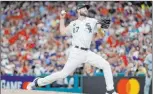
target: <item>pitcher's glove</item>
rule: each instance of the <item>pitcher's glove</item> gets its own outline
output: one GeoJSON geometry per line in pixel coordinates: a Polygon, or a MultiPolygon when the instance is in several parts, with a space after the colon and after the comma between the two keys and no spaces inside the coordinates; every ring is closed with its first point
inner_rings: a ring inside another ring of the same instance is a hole
{"type": "Polygon", "coordinates": [[[110,25],[111,21],[111,19],[108,15],[107,17],[101,17],[99,21],[100,25],[101,23],[101,28],[108,29],[110,25]]]}

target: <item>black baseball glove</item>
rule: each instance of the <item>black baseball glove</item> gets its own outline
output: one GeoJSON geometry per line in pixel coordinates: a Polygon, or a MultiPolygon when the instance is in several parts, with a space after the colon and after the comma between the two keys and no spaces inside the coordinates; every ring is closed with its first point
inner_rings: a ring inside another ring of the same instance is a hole
{"type": "Polygon", "coordinates": [[[99,23],[101,24],[101,28],[108,29],[111,22],[111,18],[108,16],[106,17],[101,17],[99,23]]]}

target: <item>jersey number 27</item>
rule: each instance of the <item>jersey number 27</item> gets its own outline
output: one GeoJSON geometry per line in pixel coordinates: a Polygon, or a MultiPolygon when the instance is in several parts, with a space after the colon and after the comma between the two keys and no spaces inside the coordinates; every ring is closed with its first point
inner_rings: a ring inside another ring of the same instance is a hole
{"type": "Polygon", "coordinates": [[[74,27],[73,29],[73,33],[74,33],[78,32],[79,28],[80,27],[74,27]]]}
{"type": "Polygon", "coordinates": [[[73,32],[74,33],[78,32],[79,28],[80,27],[75,27],[76,24],[74,22],[73,27],[74,25],[73,32]]]}

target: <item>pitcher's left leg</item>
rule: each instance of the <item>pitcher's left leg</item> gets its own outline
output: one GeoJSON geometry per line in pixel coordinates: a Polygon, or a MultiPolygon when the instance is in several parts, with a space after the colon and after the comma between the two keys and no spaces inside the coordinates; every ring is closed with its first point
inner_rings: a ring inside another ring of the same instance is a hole
{"type": "MultiPolygon", "coordinates": [[[[112,72],[111,67],[108,61],[107,61],[100,56],[90,51],[89,52],[87,56],[87,63],[91,64],[92,65],[101,69],[103,69],[105,81],[106,83],[106,87],[107,91],[109,91],[113,90],[113,92],[115,92],[114,89],[114,85],[112,72]]],[[[115,93],[110,93],[113,94],[117,94],[115,93]]]]}

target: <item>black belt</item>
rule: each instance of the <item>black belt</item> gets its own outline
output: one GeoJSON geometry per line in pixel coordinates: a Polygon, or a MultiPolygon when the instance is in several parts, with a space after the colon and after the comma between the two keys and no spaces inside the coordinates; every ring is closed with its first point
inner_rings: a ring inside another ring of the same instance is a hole
{"type": "Polygon", "coordinates": [[[79,49],[87,51],[88,49],[89,48],[78,47],[80,46],[75,46],[75,48],[79,48],[79,49]]]}

